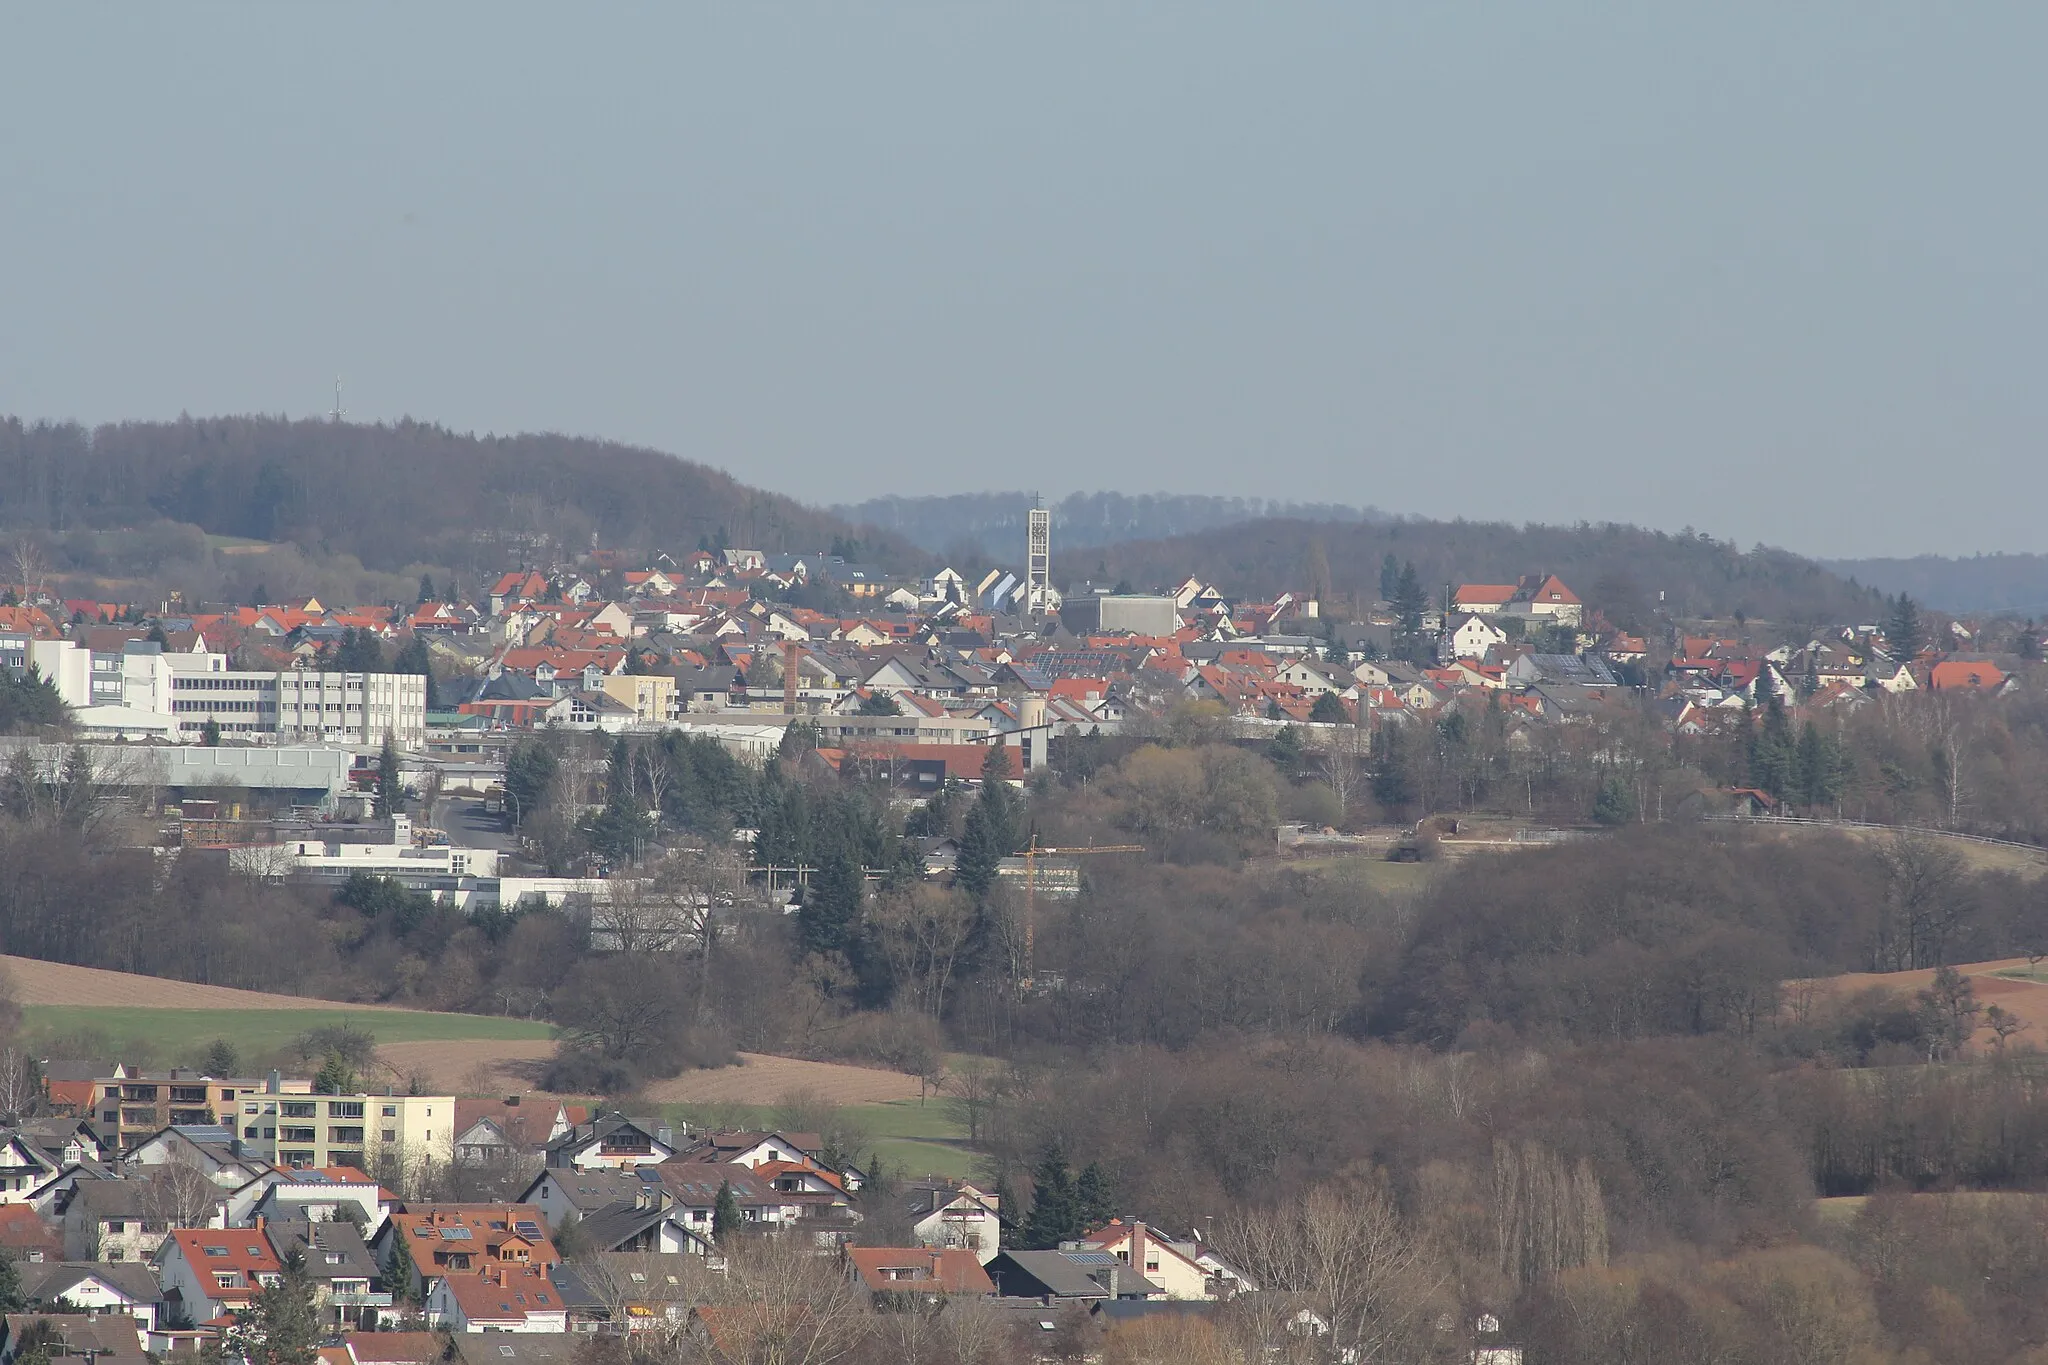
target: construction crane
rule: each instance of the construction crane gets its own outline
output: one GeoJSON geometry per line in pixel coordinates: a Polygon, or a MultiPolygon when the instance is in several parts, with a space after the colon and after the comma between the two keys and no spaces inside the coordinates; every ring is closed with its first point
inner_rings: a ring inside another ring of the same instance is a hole
{"type": "Polygon", "coordinates": [[[1039,847],[1035,833],[1029,848],[1014,856],[1025,859],[1026,902],[1024,920],[1024,948],[1020,989],[1029,989],[1033,982],[1034,972],[1037,869],[1040,860],[1047,857],[1061,857],[1104,854],[1127,854],[1148,852],[1144,845],[1092,845],[1077,847],[1039,847]]]}

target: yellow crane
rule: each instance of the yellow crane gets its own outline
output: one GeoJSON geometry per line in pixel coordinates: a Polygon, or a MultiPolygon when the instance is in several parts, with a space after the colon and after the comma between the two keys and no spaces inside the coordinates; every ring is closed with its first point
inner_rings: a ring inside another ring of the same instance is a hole
{"type": "Polygon", "coordinates": [[[1091,845],[1075,847],[1040,847],[1034,834],[1029,848],[1015,855],[1025,859],[1026,902],[1024,920],[1024,948],[1020,989],[1029,989],[1034,978],[1036,899],[1037,872],[1040,860],[1047,857],[1063,857],[1087,855],[1144,853],[1148,851],[1144,845],[1091,845]]]}

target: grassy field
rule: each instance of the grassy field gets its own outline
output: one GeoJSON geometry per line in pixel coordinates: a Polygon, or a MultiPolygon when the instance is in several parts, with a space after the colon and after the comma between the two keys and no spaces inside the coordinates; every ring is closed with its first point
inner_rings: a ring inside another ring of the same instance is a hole
{"type": "Polygon", "coordinates": [[[346,1024],[372,1033],[379,1043],[468,1039],[545,1039],[550,1035],[547,1024],[501,1017],[398,1010],[352,1010],[345,1006],[322,1004],[300,1009],[168,1009],[151,1007],[31,1005],[23,1009],[23,1029],[32,1039],[54,1041],[87,1037],[104,1038],[118,1054],[163,1064],[196,1063],[215,1039],[227,1039],[248,1059],[282,1049],[308,1030],[346,1024]]]}
{"type": "MultiPolygon", "coordinates": [[[[949,1102],[938,1096],[922,1103],[912,1100],[843,1107],[838,1113],[858,1124],[868,1140],[861,1146],[878,1154],[895,1178],[937,1175],[965,1178],[975,1175],[979,1156],[965,1144],[966,1128],[954,1117],[949,1102]]],[[[708,1105],[665,1105],[665,1115],[697,1125],[725,1128],[772,1128],[778,1124],[777,1107],[726,1104],[708,1105]]]]}

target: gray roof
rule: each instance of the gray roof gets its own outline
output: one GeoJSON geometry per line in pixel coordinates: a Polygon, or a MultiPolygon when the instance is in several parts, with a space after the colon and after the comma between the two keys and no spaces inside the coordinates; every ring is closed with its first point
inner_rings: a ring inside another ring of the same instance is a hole
{"type": "Polygon", "coordinates": [[[454,1334],[450,1350],[463,1365],[572,1365],[589,1343],[588,1335],[566,1333],[487,1332],[454,1334]]]}
{"type": "Polygon", "coordinates": [[[1107,1285],[1112,1267],[1116,1271],[1118,1295],[1147,1295],[1165,1292],[1110,1254],[1056,1251],[1003,1251],[985,1267],[1002,1295],[1013,1296],[1021,1292],[1036,1292],[1016,1283],[1014,1271],[1020,1271],[1056,1297],[1098,1299],[1110,1297],[1107,1285]]]}
{"type": "Polygon", "coordinates": [[[296,1247],[305,1251],[306,1274],[316,1281],[340,1279],[375,1279],[381,1272],[356,1228],[347,1221],[312,1221],[295,1219],[271,1221],[265,1226],[273,1246],[282,1258],[296,1247]],[[328,1262],[328,1255],[338,1255],[342,1258],[339,1264],[328,1262]]]}
{"type": "Polygon", "coordinates": [[[57,1262],[44,1264],[24,1263],[18,1264],[24,1296],[31,1302],[53,1302],[87,1279],[97,1279],[133,1302],[146,1304],[158,1301],[162,1293],[156,1274],[146,1263],[57,1262]]]}
{"type": "Polygon", "coordinates": [[[658,1202],[651,1207],[630,1199],[619,1201],[584,1215],[578,1224],[578,1231],[590,1246],[602,1251],[617,1251],[623,1243],[664,1221],[671,1220],[688,1229],[677,1209],[661,1207],[658,1202]]]}

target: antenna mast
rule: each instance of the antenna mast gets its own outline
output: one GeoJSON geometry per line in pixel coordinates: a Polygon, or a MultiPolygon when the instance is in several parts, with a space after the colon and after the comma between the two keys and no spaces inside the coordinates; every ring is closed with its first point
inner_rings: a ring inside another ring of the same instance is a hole
{"type": "Polygon", "coordinates": [[[334,407],[329,415],[332,422],[339,423],[344,420],[346,413],[342,405],[342,383],[341,378],[338,374],[335,381],[335,394],[334,407]]]}

